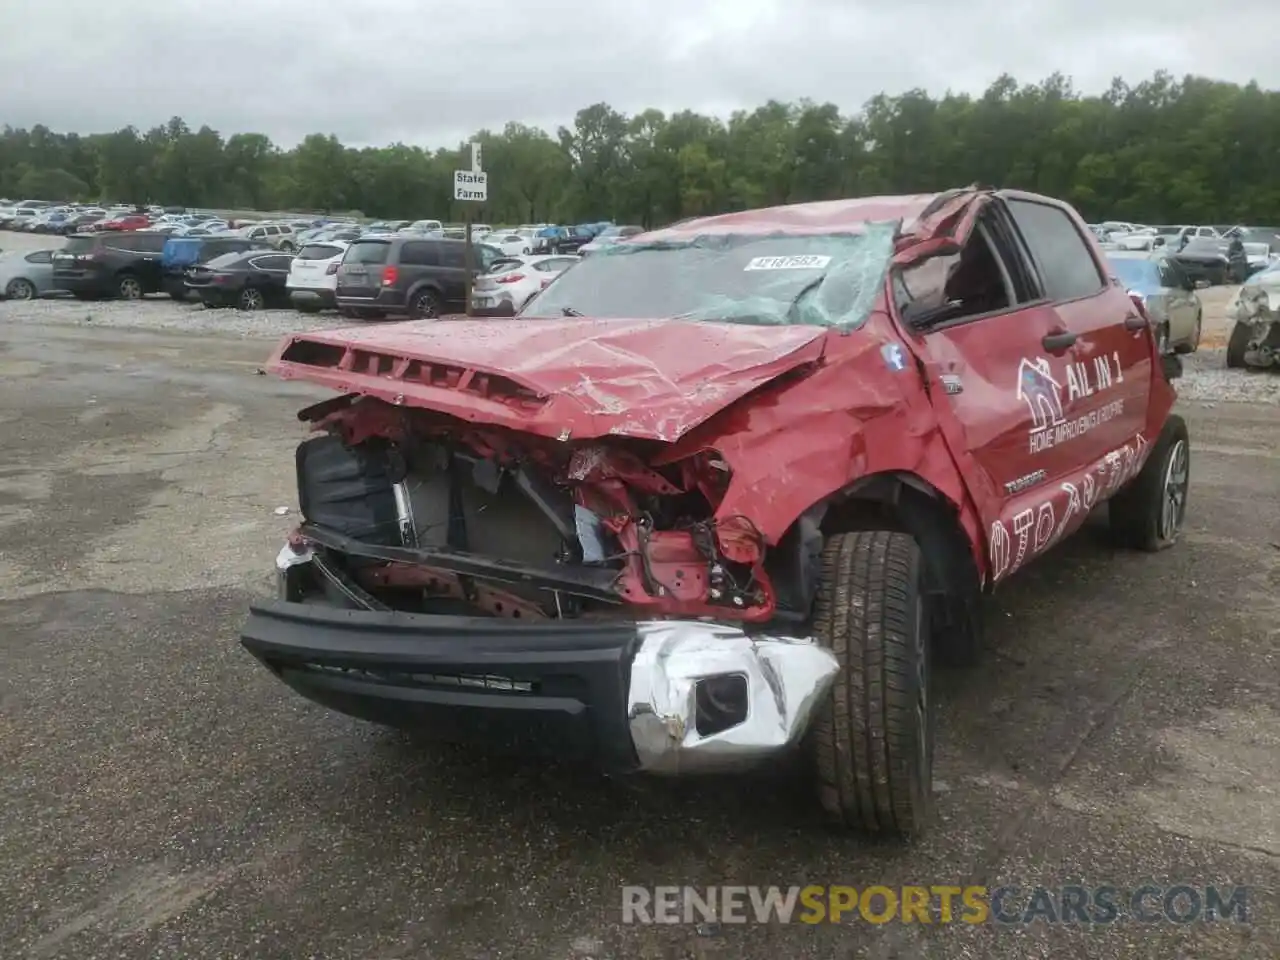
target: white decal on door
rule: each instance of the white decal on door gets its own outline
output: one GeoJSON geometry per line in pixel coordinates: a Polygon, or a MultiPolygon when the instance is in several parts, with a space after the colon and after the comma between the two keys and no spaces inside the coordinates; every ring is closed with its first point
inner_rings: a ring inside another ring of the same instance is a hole
{"type": "Polygon", "coordinates": [[[1109,357],[1095,357],[1091,375],[1089,363],[1071,362],[1064,365],[1065,387],[1054,375],[1049,360],[1043,357],[1032,359],[1023,358],[1019,366],[1016,394],[1027,405],[1031,422],[1029,444],[1030,453],[1039,453],[1076,438],[1121,415],[1123,411],[1123,400],[1112,401],[1082,416],[1068,419],[1064,411],[1064,405],[1096,394],[1124,381],[1118,353],[1114,353],[1109,357]]]}
{"type": "Polygon", "coordinates": [[[1099,500],[1110,496],[1135,477],[1142,468],[1149,453],[1149,442],[1140,434],[1124,446],[1109,452],[1086,470],[1077,482],[1063,481],[1039,502],[1018,510],[1008,521],[996,520],[991,525],[989,547],[992,583],[1023,567],[1027,561],[1045,550],[1081,523],[1089,511],[1099,500]]]}

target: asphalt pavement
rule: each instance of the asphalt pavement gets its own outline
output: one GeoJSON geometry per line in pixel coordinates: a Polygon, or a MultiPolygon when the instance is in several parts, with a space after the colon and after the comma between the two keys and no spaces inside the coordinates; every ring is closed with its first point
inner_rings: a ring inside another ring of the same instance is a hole
{"type": "Polygon", "coordinates": [[[795,773],[689,782],[616,779],[428,744],[324,711],[292,694],[239,648],[237,633],[250,598],[269,591],[271,559],[296,515],[291,448],[303,433],[293,414],[315,393],[258,374],[270,342],[5,322],[0,315],[0,888],[0,956],[7,958],[358,958],[948,958],[959,957],[1274,958],[1280,954],[1280,630],[1280,440],[1275,407],[1189,404],[1194,477],[1185,541],[1157,556],[1112,551],[1096,522],[1003,587],[989,602],[990,652],[985,667],[941,675],[937,784],[940,818],[929,835],[909,847],[831,833],[818,818],[808,784],[795,773]],[[1146,882],[1249,886],[1248,922],[1029,924],[622,925],[622,885],[998,884],[1135,887],[1146,882]]]}

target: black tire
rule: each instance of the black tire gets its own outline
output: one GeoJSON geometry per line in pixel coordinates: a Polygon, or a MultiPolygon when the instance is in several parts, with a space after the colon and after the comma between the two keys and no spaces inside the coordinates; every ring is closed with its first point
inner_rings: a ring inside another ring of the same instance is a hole
{"type": "Polygon", "coordinates": [[[814,626],[819,643],[834,652],[841,665],[828,698],[815,720],[810,736],[820,802],[835,823],[845,828],[906,837],[920,834],[931,816],[935,710],[930,688],[930,637],[922,555],[915,541],[907,534],[880,530],[833,535],[824,546],[822,579],[816,603],[814,626]]]}
{"type": "Polygon", "coordinates": [[[293,306],[299,312],[306,314],[316,314],[320,312],[320,307],[319,307],[313,303],[294,303],[293,306]]]}
{"type": "Polygon", "coordinates": [[[131,274],[125,274],[118,277],[116,281],[116,297],[122,300],[141,300],[144,295],[144,289],[139,278],[131,274]]]}
{"type": "Polygon", "coordinates": [[[414,294],[409,305],[409,311],[411,318],[416,320],[425,319],[434,319],[439,316],[440,308],[440,298],[433,289],[423,289],[414,294]]]}
{"type": "Polygon", "coordinates": [[[1198,313],[1190,342],[1178,344],[1173,351],[1179,355],[1187,355],[1197,351],[1202,335],[1202,313],[1198,313]]]}
{"type": "Polygon", "coordinates": [[[1252,334],[1252,325],[1237,320],[1232,329],[1226,350],[1226,367],[1231,368],[1244,368],[1246,365],[1244,357],[1252,334]]]}
{"type": "Polygon", "coordinates": [[[237,298],[236,305],[240,311],[256,311],[265,308],[265,297],[264,292],[253,286],[246,286],[237,298]]]}
{"type": "Polygon", "coordinates": [[[185,302],[187,298],[186,292],[169,291],[169,295],[174,301],[181,302],[185,302]]]}
{"type": "Polygon", "coordinates": [[[1190,476],[1190,450],[1188,432],[1184,419],[1174,413],[1168,419],[1155,446],[1139,474],[1112,497],[1108,506],[1110,530],[1117,544],[1123,547],[1150,552],[1166,549],[1176,544],[1185,516],[1190,476]]]}
{"type": "Polygon", "coordinates": [[[36,294],[34,285],[29,281],[23,278],[16,278],[9,283],[6,288],[5,293],[6,298],[16,300],[30,300],[35,298],[36,294]]]}

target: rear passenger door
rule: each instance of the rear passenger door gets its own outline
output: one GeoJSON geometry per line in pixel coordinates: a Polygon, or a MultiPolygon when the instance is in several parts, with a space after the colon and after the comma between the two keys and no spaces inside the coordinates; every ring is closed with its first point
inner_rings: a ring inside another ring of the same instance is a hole
{"type": "Polygon", "coordinates": [[[1007,208],[1032,257],[1044,291],[1072,343],[1060,372],[1065,421],[1054,433],[1054,444],[1070,448],[1070,458],[1077,463],[1094,462],[1121,448],[1144,429],[1153,370],[1153,338],[1147,322],[1122,285],[1112,282],[1095,244],[1087,240],[1087,230],[1074,213],[1062,205],[1015,194],[1004,197],[1007,208]]]}
{"type": "Polygon", "coordinates": [[[162,251],[168,238],[165,234],[135,231],[123,233],[108,240],[109,246],[126,253],[126,257],[120,268],[133,273],[139,278],[145,292],[155,292],[161,289],[162,273],[162,251]]]}

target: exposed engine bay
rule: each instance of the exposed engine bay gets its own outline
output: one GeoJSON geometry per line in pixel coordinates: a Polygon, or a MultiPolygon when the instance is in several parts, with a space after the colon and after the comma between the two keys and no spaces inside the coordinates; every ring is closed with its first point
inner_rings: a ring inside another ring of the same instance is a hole
{"type": "MultiPolygon", "coordinates": [[[[322,592],[332,601],[356,608],[530,619],[624,616],[685,616],[761,623],[782,614],[766,559],[765,539],[746,516],[715,517],[733,475],[729,464],[713,449],[670,461],[668,443],[620,437],[566,443],[494,426],[479,426],[433,411],[398,407],[376,399],[342,396],[305,409],[298,416],[323,433],[300,444],[297,451],[298,491],[305,523],[290,538],[290,549],[313,558],[304,568],[318,583],[294,585],[293,593],[322,592]]],[[[769,559],[787,568],[785,548],[769,559]]]]}

